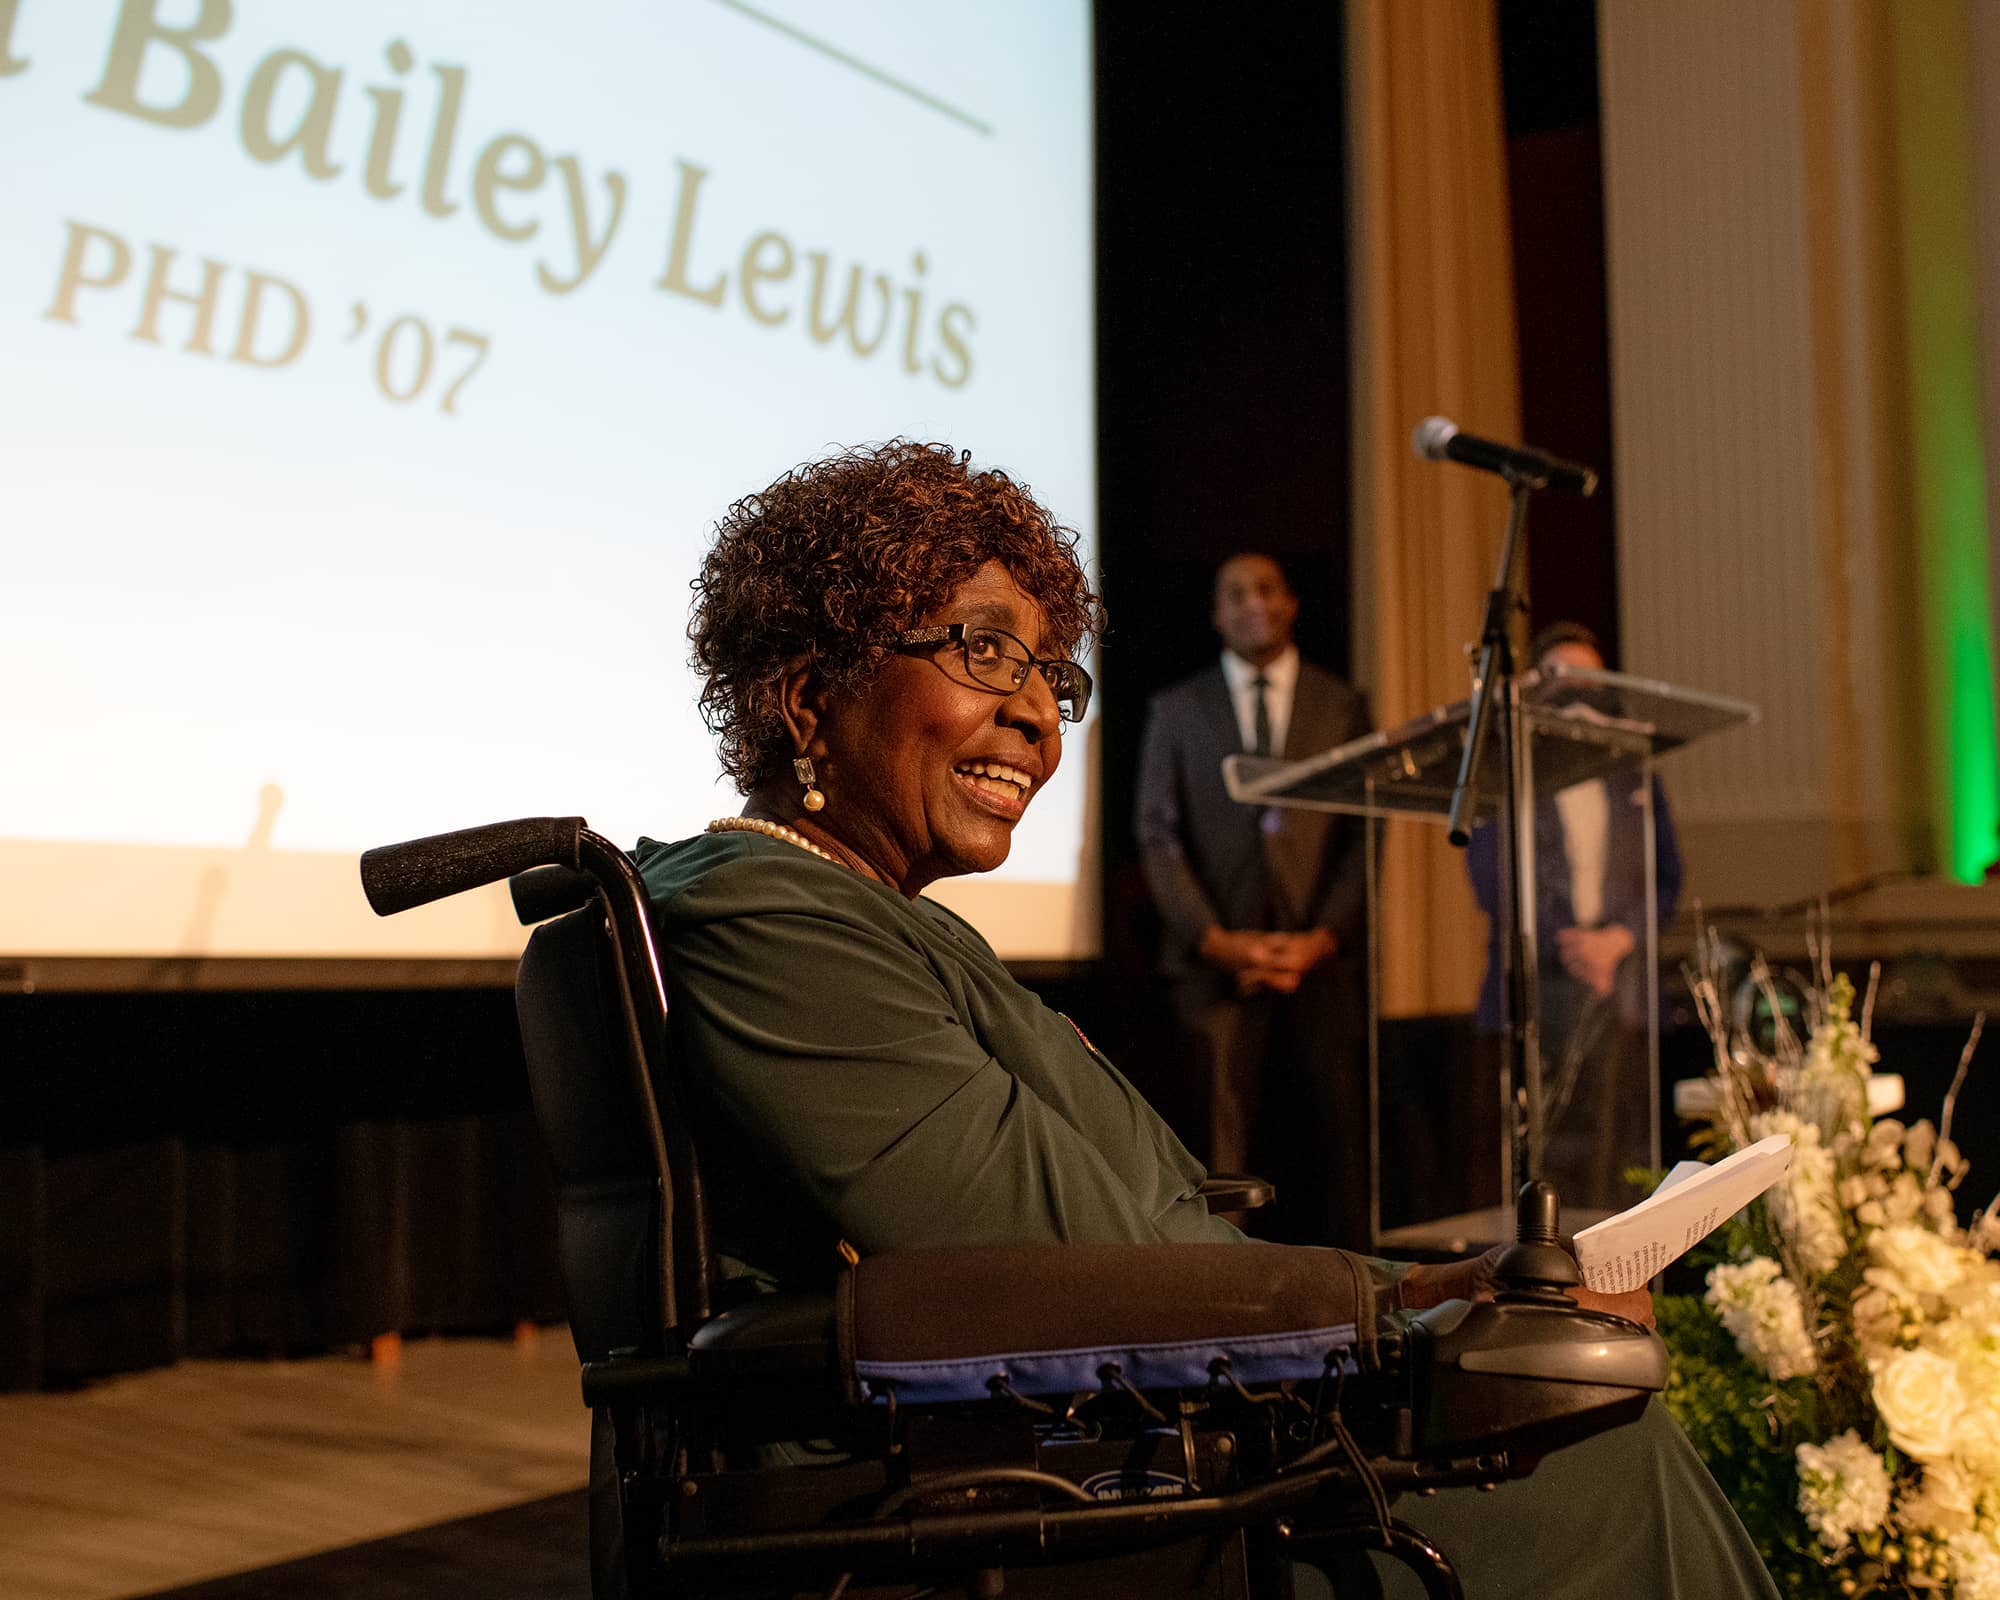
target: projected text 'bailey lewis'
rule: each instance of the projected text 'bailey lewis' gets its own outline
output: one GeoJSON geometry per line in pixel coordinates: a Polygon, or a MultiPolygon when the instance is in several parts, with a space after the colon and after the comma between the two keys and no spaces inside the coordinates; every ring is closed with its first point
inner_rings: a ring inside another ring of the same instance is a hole
{"type": "MultiPolygon", "coordinates": [[[[387,81],[347,89],[348,67],[287,46],[265,52],[239,84],[230,83],[212,48],[233,26],[232,0],[199,0],[192,20],[161,20],[159,0],[124,0],[116,15],[101,76],[82,97],[88,105],[162,129],[196,130],[233,111],[239,145],[247,158],[321,184],[353,183],[369,199],[431,222],[471,222],[499,245],[532,249],[534,283],[551,296],[566,296],[590,284],[611,253],[627,213],[626,174],[511,130],[461,152],[459,136],[471,75],[465,66],[433,61],[421,75],[416,54],[399,38],[383,47],[387,81]],[[428,97],[428,131],[404,137],[419,124],[405,79],[428,97]],[[359,162],[339,158],[354,147],[348,124],[366,130],[359,162]]],[[[815,345],[957,390],[975,376],[974,308],[932,295],[928,252],[906,244],[908,267],[895,276],[767,226],[736,246],[704,236],[700,217],[705,185],[727,180],[691,160],[675,158],[672,223],[648,270],[653,288],[690,313],[741,316],[746,332],[788,328],[815,345]]],[[[160,310],[169,301],[187,306],[192,327],[183,349],[212,355],[216,297],[230,271],[242,278],[241,321],[227,355],[249,367],[289,367],[309,350],[313,334],[310,296],[296,281],[270,267],[230,267],[183,246],[129,239],[117,227],[71,221],[47,316],[80,325],[93,295],[139,291],[129,336],[160,343],[160,310]],[[130,267],[140,242],[151,251],[143,291],[130,267]]],[[[364,285],[327,285],[347,311],[348,337],[372,340],[376,385],[391,400],[434,399],[441,413],[454,414],[492,339],[406,310],[375,317],[364,285]]],[[[47,0],[0,0],[0,80],[28,72],[34,63],[11,43],[22,13],[47,0]]]]}

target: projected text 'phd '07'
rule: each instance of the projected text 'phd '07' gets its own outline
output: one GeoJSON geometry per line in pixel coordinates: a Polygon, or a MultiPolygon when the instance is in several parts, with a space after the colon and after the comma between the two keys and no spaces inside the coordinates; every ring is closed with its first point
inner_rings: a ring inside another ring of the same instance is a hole
{"type": "MultiPolygon", "coordinates": [[[[252,367],[275,370],[295,363],[309,346],[314,328],[310,302],[302,288],[282,277],[205,257],[177,264],[181,251],[153,242],[142,289],[133,277],[133,246],[118,233],[71,220],[55,294],[45,314],[52,321],[81,324],[80,302],[88,293],[98,314],[118,314],[96,296],[133,287],[121,301],[131,320],[128,336],[142,342],[162,344],[161,321],[170,301],[187,308],[186,351],[205,355],[218,355],[218,331],[228,360],[252,367]],[[233,317],[224,314],[225,292],[231,292],[233,317]]],[[[436,392],[439,412],[456,415],[461,392],[485,360],[491,342],[486,334],[454,326],[439,334],[421,317],[407,312],[388,319],[371,340],[374,382],[383,397],[406,404],[436,392]]],[[[351,308],[350,342],[371,332],[371,311],[359,300],[351,308]]]]}
{"type": "MultiPolygon", "coordinates": [[[[231,0],[197,0],[192,19],[161,19],[162,0],[123,0],[112,26],[102,71],[80,98],[88,105],[160,130],[193,130],[234,120],[237,145],[247,159],[314,184],[353,186],[375,204],[397,208],[415,224],[473,227],[495,244],[531,253],[533,282],[550,297],[568,296],[591,285],[621,239],[631,186],[623,172],[574,152],[557,152],[524,131],[504,131],[476,146],[459,138],[472,75],[465,65],[419,59],[403,39],[384,45],[384,82],[364,83],[347,66],[290,46],[271,49],[232,83],[216,50],[235,20],[231,0]]],[[[675,157],[670,225],[649,254],[650,287],[687,314],[719,313],[760,334],[772,330],[947,390],[962,389],[974,379],[976,315],[970,304],[934,293],[929,251],[908,239],[890,247],[908,262],[895,274],[818,247],[785,227],[763,227],[735,246],[702,227],[703,197],[727,181],[702,164],[675,157]]],[[[160,344],[163,310],[192,326],[180,348],[267,369],[291,366],[313,347],[311,297],[285,263],[225,264],[105,219],[67,223],[60,274],[45,315],[81,326],[94,323],[92,304],[130,296],[128,335],[160,344]],[[216,345],[216,301],[234,273],[242,322],[216,345]]],[[[458,411],[494,339],[413,311],[378,308],[367,284],[322,285],[372,352],[377,387],[392,400],[432,399],[447,416],[458,411]]],[[[34,70],[33,56],[15,48],[23,17],[52,0],[0,0],[0,84],[34,70]]]]}

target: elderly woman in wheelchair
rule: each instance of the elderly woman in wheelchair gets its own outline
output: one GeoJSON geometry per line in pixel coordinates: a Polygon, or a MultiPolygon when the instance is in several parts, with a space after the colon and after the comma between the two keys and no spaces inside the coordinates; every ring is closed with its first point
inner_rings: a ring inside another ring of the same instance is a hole
{"type": "Polygon", "coordinates": [[[898,442],[810,463],[730,508],[696,582],[691,636],[705,713],[746,805],[690,838],[624,853],[573,819],[531,819],[370,852],[363,881],[385,913],[514,873],[524,921],[581,906],[539,930],[523,959],[518,995],[536,1105],[559,1183],[559,1239],[593,1416],[593,1582],[597,1594],[1275,1596],[1332,1582],[1336,1594],[1726,1595],[1775,1593],[1733,1515],[1653,1396],[1667,1371],[1644,1295],[1603,1299],[1580,1289],[1545,1186],[1523,1191],[1521,1241],[1473,1261],[1426,1267],[1250,1241],[1210,1210],[1214,1187],[1146,1102],[1074,1026],[1015,983],[977,931],[922,893],[939,878],[997,868],[1092,693],[1079,653],[1099,628],[1099,607],[1067,533],[1021,485],[941,447],[898,442]]]}

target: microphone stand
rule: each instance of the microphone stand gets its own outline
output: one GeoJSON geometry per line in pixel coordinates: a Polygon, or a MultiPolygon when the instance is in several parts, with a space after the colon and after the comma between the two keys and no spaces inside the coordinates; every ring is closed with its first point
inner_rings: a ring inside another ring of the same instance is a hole
{"type": "Polygon", "coordinates": [[[1525,609],[1526,519],[1530,495],[1547,484],[1546,474],[1506,470],[1511,499],[1507,529],[1493,588],[1488,593],[1482,626],[1480,659],[1473,687],[1459,770],[1448,812],[1448,834],[1451,844],[1463,849],[1469,841],[1477,800],[1477,779],[1496,720],[1506,778],[1501,790],[1497,921],[1501,930],[1503,1028],[1507,1052],[1502,1114],[1507,1136],[1503,1149],[1502,1199],[1533,1178],[1541,1164],[1541,1092],[1533,915],[1533,795],[1531,761],[1510,634],[1512,616],[1525,609]]]}

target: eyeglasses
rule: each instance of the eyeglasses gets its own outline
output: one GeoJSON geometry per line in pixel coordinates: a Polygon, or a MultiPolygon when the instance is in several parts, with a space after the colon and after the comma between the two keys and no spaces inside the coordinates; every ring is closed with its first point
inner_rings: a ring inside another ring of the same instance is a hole
{"type": "Polygon", "coordinates": [[[967,673],[976,686],[1007,696],[1016,692],[1026,683],[1030,670],[1038,670],[1054,694],[1062,720],[1073,723],[1081,720],[1087,708],[1094,683],[1082,665],[1062,658],[1035,658],[1020,639],[1001,628],[955,622],[909,630],[896,635],[896,647],[905,649],[949,643],[961,646],[967,673]]]}

